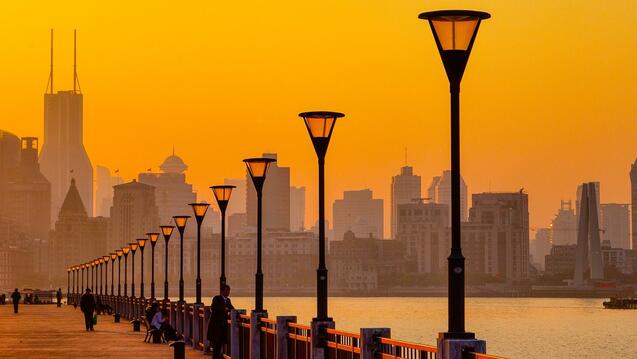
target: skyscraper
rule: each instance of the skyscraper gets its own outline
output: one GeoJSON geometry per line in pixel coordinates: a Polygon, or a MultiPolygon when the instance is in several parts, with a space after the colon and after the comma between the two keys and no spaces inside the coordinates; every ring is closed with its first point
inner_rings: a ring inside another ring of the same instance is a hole
{"type": "Polygon", "coordinates": [[[603,273],[600,234],[597,203],[598,183],[594,182],[589,182],[581,185],[578,189],[579,200],[578,217],[578,227],[574,281],[576,285],[580,285],[584,284],[584,275],[588,272],[592,280],[602,279],[604,275],[603,273]]]}
{"type": "Polygon", "coordinates": [[[58,213],[72,178],[76,179],[76,186],[89,215],[93,214],[93,168],[83,143],[83,95],[78,85],[77,72],[74,70],[74,90],[54,92],[53,79],[53,67],[51,62],[51,71],[49,81],[49,92],[44,95],[44,141],[40,155],[40,164],[42,172],[51,184],[51,195],[52,213],[58,213]]]}
{"type": "Polygon", "coordinates": [[[623,204],[610,203],[601,205],[601,216],[600,220],[601,226],[601,236],[602,241],[609,241],[612,248],[617,248],[630,249],[630,229],[629,208],[629,204],[623,204]]]}
{"type": "MultiPolygon", "coordinates": [[[[118,248],[136,240],[138,238],[143,238],[147,232],[156,231],[159,225],[159,217],[155,199],[155,188],[150,185],[134,181],[114,186],[114,192],[113,205],[110,212],[109,244],[109,248],[118,248]]],[[[189,214],[192,212],[183,212],[189,214]]]]}
{"type": "Polygon", "coordinates": [[[537,228],[536,233],[534,240],[530,242],[531,248],[531,253],[533,257],[534,263],[538,264],[541,269],[545,266],[545,257],[550,254],[552,245],[551,240],[551,235],[552,233],[550,228],[537,228]]]}
{"type": "Polygon", "coordinates": [[[352,231],[356,237],[362,238],[371,236],[378,239],[384,238],[383,212],[383,199],[374,199],[372,191],[368,189],[354,191],[344,191],[343,198],[335,200],[333,204],[333,222],[334,238],[331,240],[342,240],[345,232],[352,231]]]}
{"type": "Polygon", "coordinates": [[[110,217],[110,208],[113,202],[113,186],[123,183],[123,179],[118,176],[112,176],[108,168],[101,166],[96,166],[96,180],[95,203],[95,216],[110,217]]]}
{"type": "MultiPolygon", "coordinates": [[[[435,203],[446,204],[449,208],[450,213],[449,217],[449,221],[451,221],[451,170],[444,170],[442,176],[437,176],[433,178],[428,190],[428,196],[431,201],[435,203]]],[[[461,221],[466,221],[467,219],[468,204],[467,199],[467,186],[463,178],[461,177],[460,189],[461,213],[461,221]]]]}
{"type": "Polygon", "coordinates": [[[632,223],[631,229],[632,249],[635,250],[637,249],[637,160],[632,164],[630,173],[631,185],[631,207],[632,223]]]}
{"type": "MultiPolygon", "coordinates": [[[[168,156],[160,166],[161,173],[140,173],[138,177],[138,182],[155,187],[154,191],[155,203],[158,209],[159,220],[161,224],[168,224],[172,222],[172,217],[176,215],[191,214],[192,210],[188,204],[197,201],[197,197],[192,188],[192,184],[187,183],[185,173],[188,167],[180,157],[173,152],[172,155],[168,156]]],[[[187,232],[194,233],[194,226],[187,226],[187,232]]],[[[212,211],[207,214],[212,214],[212,211]]]]}
{"type": "Polygon", "coordinates": [[[305,227],[304,218],[305,220],[305,193],[306,195],[305,187],[290,186],[290,227],[291,231],[304,231],[305,227]]]}
{"type": "Polygon", "coordinates": [[[47,240],[50,228],[51,214],[51,197],[50,182],[41,174],[38,162],[38,139],[33,137],[23,137],[21,141],[20,165],[11,171],[6,188],[5,216],[11,220],[31,239],[47,240]]]}
{"type": "MultiPolygon", "coordinates": [[[[290,168],[279,166],[278,161],[271,164],[267,174],[263,189],[263,228],[266,230],[290,230],[290,168]]],[[[247,187],[247,198],[246,202],[247,220],[248,227],[256,227],[257,217],[257,203],[256,192],[248,173],[246,173],[246,182],[251,183],[247,187]]],[[[264,153],[262,157],[277,159],[277,153],[264,153]]]]}
{"type": "Polygon", "coordinates": [[[5,203],[7,198],[6,189],[11,171],[18,167],[20,162],[20,140],[15,134],[0,130],[0,219],[4,218],[6,211],[5,203]]]}
{"type": "Polygon", "coordinates": [[[405,166],[401,168],[401,174],[392,177],[391,190],[391,238],[395,238],[397,231],[397,213],[399,204],[407,204],[411,203],[415,200],[418,201],[421,197],[421,177],[413,174],[413,168],[410,166],[405,166]]]}
{"type": "Polygon", "coordinates": [[[552,245],[569,245],[577,243],[577,217],[573,208],[572,207],[572,201],[561,201],[561,206],[551,224],[552,238],[552,245]]]}

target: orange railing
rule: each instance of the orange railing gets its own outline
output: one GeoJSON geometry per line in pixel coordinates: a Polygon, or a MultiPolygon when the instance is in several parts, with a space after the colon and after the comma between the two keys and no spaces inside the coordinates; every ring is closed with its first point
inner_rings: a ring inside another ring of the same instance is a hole
{"type": "Polygon", "coordinates": [[[386,338],[381,337],[379,340],[379,346],[381,357],[384,359],[436,359],[437,348],[433,346],[424,345],[386,338]]]}
{"type": "Polygon", "coordinates": [[[346,358],[356,359],[360,358],[361,349],[360,348],[360,334],[352,333],[328,328],[327,333],[328,339],[327,343],[329,352],[329,357],[334,358],[339,358],[348,359],[346,358]]]}
{"type": "Polygon", "coordinates": [[[290,358],[302,358],[307,359],[311,358],[311,328],[308,326],[295,323],[288,323],[288,354],[290,358]]]}

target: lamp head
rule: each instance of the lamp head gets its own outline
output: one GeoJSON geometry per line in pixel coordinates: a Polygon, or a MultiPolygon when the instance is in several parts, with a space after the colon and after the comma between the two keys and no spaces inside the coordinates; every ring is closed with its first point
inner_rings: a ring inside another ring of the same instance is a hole
{"type": "Polygon", "coordinates": [[[154,246],[156,243],[159,237],[159,233],[153,232],[149,233],[146,233],[147,237],[148,235],[148,240],[150,240],[152,246],[154,246]]]}
{"type": "Polygon", "coordinates": [[[111,253],[110,256],[111,261],[115,262],[113,261],[116,261],[114,260],[118,258],[118,254],[116,253],[111,253]]]}
{"type": "Polygon", "coordinates": [[[242,160],[246,164],[249,174],[258,193],[260,193],[263,187],[267,171],[272,163],[277,161],[275,159],[262,157],[260,158],[250,158],[242,160]]]}
{"type": "Polygon", "coordinates": [[[196,219],[198,223],[201,223],[206,214],[209,204],[204,202],[199,202],[195,203],[191,203],[189,204],[192,208],[196,219]]]}
{"type": "Polygon", "coordinates": [[[162,225],[160,227],[165,240],[168,241],[170,238],[175,227],[170,225],[162,225]]]}
{"type": "Polygon", "coordinates": [[[212,190],[218,205],[221,212],[224,213],[226,209],[232,193],[232,190],[237,186],[229,185],[218,185],[210,187],[212,190]]]}
{"type": "Polygon", "coordinates": [[[187,222],[190,217],[191,216],[174,216],[173,218],[176,226],[181,235],[183,235],[187,222]]]}
{"type": "Polygon", "coordinates": [[[448,78],[451,83],[459,84],[461,80],[480,25],[481,21],[490,18],[490,14],[485,12],[469,10],[440,10],[421,13],[418,17],[429,22],[435,41],[443,62],[448,78]]]}
{"type": "Polygon", "coordinates": [[[307,129],[317,154],[321,158],[325,156],[336,120],[336,119],[344,117],[343,113],[327,111],[312,111],[308,112],[303,112],[298,115],[303,118],[307,129]]]}
{"type": "Polygon", "coordinates": [[[135,242],[131,242],[130,244],[129,242],[129,246],[132,253],[134,254],[139,246],[139,244],[135,242]]]}

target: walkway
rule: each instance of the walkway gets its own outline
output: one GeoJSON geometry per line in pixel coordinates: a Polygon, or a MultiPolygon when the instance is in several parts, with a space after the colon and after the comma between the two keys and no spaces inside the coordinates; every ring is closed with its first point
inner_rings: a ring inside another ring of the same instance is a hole
{"type": "MultiPolygon", "coordinates": [[[[20,305],[20,314],[14,314],[12,305],[0,305],[0,358],[99,358],[172,358],[173,354],[172,349],[166,344],[152,344],[144,343],[145,329],[140,332],[132,332],[132,326],[123,320],[121,323],[113,323],[113,316],[100,316],[94,332],[86,332],[84,328],[83,317],[79,309],[63,305],[60,309],[53,305],[20,305]]],[[[202,357],[202,353],[187,348],[186,358],[202,357]]]]}

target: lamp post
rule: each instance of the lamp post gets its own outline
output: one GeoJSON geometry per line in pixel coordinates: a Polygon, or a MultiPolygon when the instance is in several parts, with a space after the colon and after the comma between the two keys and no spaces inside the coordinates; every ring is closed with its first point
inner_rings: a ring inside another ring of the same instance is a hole
{"type": "Polygon", "coordinates": [[[173,218],[180,235],[180,268],[179,291],[179,303],[184,304],[184,290],[183,267],[183,237],[185,228],[188,220],[191,216],[174,216],[173,218]]]}
{"type": "Polygon", "coordinates": [[[85,288],[84,287],[84,283],[85,265],[83,264],[80,265],[81,271],[81,284],[80,291],[78,291],[78,293],[83,292],[85,288]]]}
{"type": "Polygon", "coordinates": [[[132,254],[132,261],[131,280],[131,297],[135,299],[135,253],[139,245],[134,242],[130,242],[132,243],[129,243],[130,250],[132,254]]]}
{"type": "Polygon", "coordinates": [[[210,187],[212,190],[216,199],[219,208],[221,213],[221,238],[220,261],[220,290],[226,284],[225,267],[225,214],[227,207],[229,201],[231,196],[232,190],[237,186],[229,185],[218,185],[210,187]]]}
{"type": "Polygon", "coordinates": [[[164,300],[166,303],[169,299],[168,290],[169,292],[168,277],[168,254],[169,246],[168,248],[170,238],[173,231],[175,227],[168,225],[164,225],[160,227],[165,240],[165,257],[164,261],[165,267],[164,295],[164,300]]]}
{"type": "Polygon", "coordinates": [[[325,256],[326,249],[325,228],[325,207],[324,184],[324,176],[325,158],[333,130],[337,119],[345,116],[341,113],[326,111],[301,112],[299,116],[303,118],[318,158],[318,193],[319,215],[318,225],[319,233],[319,260],[317,272],[317,316],[316,321],[332,321],[328,316],[328,273],[325,256]]]}
{"type": "Polygon", "coordinates": [[[270,158],[250,158],[243,160],[247,167],[247,169],[254,185],[257,197],[257,267],[255,277],[255,312],[263,312],[263,283],[262,260],[262,192],[268,168],[277,160],[270,158]]]}
{"type": "Polygon", "coordinates": [[[154,262],[154,249],[157,241],[159,237],[159,233],[153,232],[151,233],[147,233],[146,235],[148,236],[148,240],[150,240],[151,246],[151,299],[155,301],[155,291],[154,270],[155,267],[154,262]]]}
{"type": "Polygon", "coordinates": [[[99,268],[99,284],[100,286],[99,291],[100,289],[100,295],[104,294],[103,293],[103,269],[104,259],[100,257],[100,258],[97,259],[97,264],[99,268]]]}
{"type": "Polygon", "coordinates": [[[122,249],[124,257],[125,264],[124,265],[124,297],[128,297],[128,285],[127,276],[128,278],[127,271],[127,257],[131,249],[129,246],[122,247],[122,249]]]}
{"type": "Polygon", "coordinates": [[[122,296],[121,295],[121,259],[124,253],[122,249],[121,249],[116,250],[116,251],[118,262],[118,297],[122,296]]]}
{"type": "Polygon", "coordinates": [[[209,205],[208,203],[192,203],[188,204],[192,207],[196,220],[197,224],[197,250],[196,273],[196,300],[194,304],[201,304],[201,288],[200,265],[200,254],[201,230],[201,226],[209,205]]]}
{"type": "Polygon", "coordinates": [[[68,267],[67,270],[67,304],[69,299],[71,291],[71,267],[68,267]]]}
{"type": "Polygon", "coordinates": [[[93,261],[90,262],[91,272],[91,290],[94,294],[96,292],[97,286],[96,279],[96,275],[95,262],[93,261]]]}
{"type": "MultiPolygon", "coordinates": [[[[104,294],[107,295],[108,295],[108,263],[110,259],[110,255],[107,255],[102,257],[103,259],[105,268],[104,269],[104,279],[105,277],[104,286],[104,294]]],[[[111,278],[111,283],[113,279],[114,278],[111,278]]]]}
{"type": "Polygon", "coordinates": [[[115,261],[118,257],[116,253],[111,253],[110,255],[110,259],[112,263],[111,268],[111,296],[114,296],[114,273],[115,261]]]}
{"type": "Polygon", "coordinates": [[[451,113],[451,196],[452,238],[451,252],[448,258],[448,332],[440,335],[446,339],[473,339],[475,334],[465,332],[465,310],[464,306],[465,294],[465,270],[464,257],[461,250],[460,205],[460,133],[459,102],[460,84],[481,21],[490,18],[489,14],[485,12],[462,10],[443,10],[420,13],[419,18],[428,21],[444,66],[450,85],[451,113]]]}
{"type": "Polygon", "coordinates": [[[137,241],[138,247],[139,245],[141,260],[140,287],[140,298],[144,298],[144,250],[147,239],[145,238],[141,238],[137,239],[137,241]]]}

